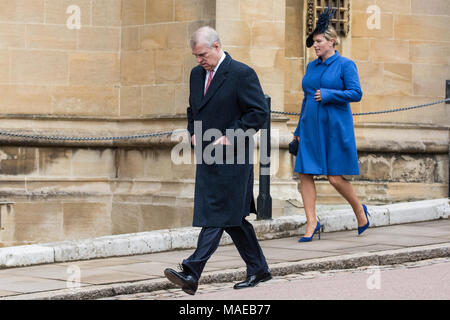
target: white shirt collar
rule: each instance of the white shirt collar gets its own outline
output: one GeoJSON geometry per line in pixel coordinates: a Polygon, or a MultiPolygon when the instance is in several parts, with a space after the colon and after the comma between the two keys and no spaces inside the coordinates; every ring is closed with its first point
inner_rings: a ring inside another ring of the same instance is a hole
{"type": "Polygon", "coordinates": [[[222,51],[222,55],[213,71],[215,72],[213,73],[216,73],[220,65],[223,61],[224,60],[226,55],[224,51],[222,51]]]}

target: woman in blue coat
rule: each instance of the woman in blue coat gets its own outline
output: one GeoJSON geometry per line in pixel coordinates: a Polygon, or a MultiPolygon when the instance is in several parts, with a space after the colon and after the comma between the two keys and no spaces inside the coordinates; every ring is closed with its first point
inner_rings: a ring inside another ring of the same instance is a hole
{"type": "Polygon", "coordinates": [[[298,125],[294,133],[294,138],[299,141],[299,149],[296,159],[294,171],[299,173],[300,179],[300,191],[303,201],[307,219],[306,233],[298,242],[311,241],[314,235],[318,230],[320,240],[320,224],[317,220],[315,210],[316,191],[313,179],[314,175],[326,175],[333,186],[351,205],[356,216],[358,224],[358,234],[362,233],[369,225],[366,206],[360,203],[350,182],[345,179],[342,175],[359,175],[359,170],[353,123],[352,111],[349,103],[360,101],[362,96],[356,65],[353,61],[341,56],[335,49],[337,38],[336,30],[327,24],[323,31],[317,27],[307,40],[307,47],[313,46],[318,58],[308,64],[306,73],[302,82],[304,97],[298,125]]]}

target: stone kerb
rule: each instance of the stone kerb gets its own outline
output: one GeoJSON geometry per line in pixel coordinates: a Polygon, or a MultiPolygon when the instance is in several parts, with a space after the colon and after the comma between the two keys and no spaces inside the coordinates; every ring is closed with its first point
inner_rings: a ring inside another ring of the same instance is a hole
{"type": "MultiPolygon", "coordinates": [[[[178,249],[195,248],[200,228],[187,227],[186,228],[170,229],[102,237],[89,239],[49,243],[38,245],[30,245],[0,248],[0,268],[16,267],[40,264],[110,257],[153,253],[178,249]]],[[[370,219],[372,227],[441,219],[448,219],[450,215],[449,199],[436,199],[415,202],[394,204],[368,208],[371,215],[370,219]]],[[[305,232],[306,220],[304,215],[297,215],[293,216],[284,216],[272,220],[252,221],[259,239],[264,240],[301,235],[305,232]]],[[[356,220],[352,210],[339,210],[319,213],[318,217],[323,227],[323,232],[350,230],[356,229],[356,220]]],[[[230,244],[233,240],[225,233],[220,245],[230,244]]]]}

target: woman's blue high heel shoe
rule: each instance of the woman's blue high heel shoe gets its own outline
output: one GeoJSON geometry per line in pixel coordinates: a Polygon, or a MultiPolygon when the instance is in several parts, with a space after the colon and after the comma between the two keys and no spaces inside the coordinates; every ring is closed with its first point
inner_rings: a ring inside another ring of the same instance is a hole
{"type": "Polygon", "coordinates": [[[317,224],[313,233],[311,237],[302,237],[297,241],[300,242],[308,242],[312,241],[313,238],[317,231],[318,231],[319,241],[320,239],[320,228],[321,226],[319,222],[317,222],[317,224]]]}
{"type": "Polygon", "coordinates": [[[358,235],[362,234],[369,226],[370,224],[368,216],[370,216],[370,214],[368,212],[367,207],[363,204],[362,204],[367,221],[367,222],[364,226],[360,227],[358,227],[358,235]]]}

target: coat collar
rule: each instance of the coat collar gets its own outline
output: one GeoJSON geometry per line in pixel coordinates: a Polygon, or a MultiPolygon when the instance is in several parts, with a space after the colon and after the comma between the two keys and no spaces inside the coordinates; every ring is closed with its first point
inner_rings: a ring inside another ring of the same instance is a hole
{"type": "Polygon", "coordinates": [[[322,61],[320,58],[317,58],[315,61],[317,66],[318,65],[323,64],[327,66],[328,66],[332,63],[341,56],[337,50],[335,50],[335,54],[333,55],[323,62],[322,61]]]}
{"type": "Polygon", "coordinates": [[[206,75],[206,71],[202,68],[202,82],[198,86],[200,90],[197,91],[197,95],[202,98],[201,99],[200,103],[198,108],[199,110],[206,105],[209,100],[214,96],[217,91],[221,86],[226,79],[228,74],[229,65],[232,60],[231,56],[226,52],[224,52],[225,58],[217,70],[215,74],[205,95],[203,94],[204,88],[204,83],[206,75]]]}

